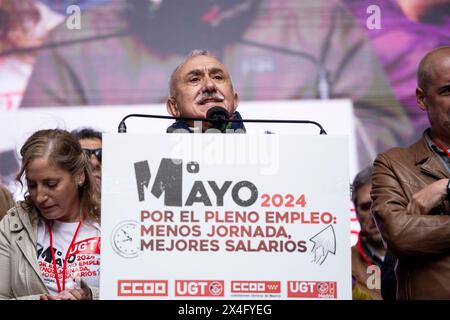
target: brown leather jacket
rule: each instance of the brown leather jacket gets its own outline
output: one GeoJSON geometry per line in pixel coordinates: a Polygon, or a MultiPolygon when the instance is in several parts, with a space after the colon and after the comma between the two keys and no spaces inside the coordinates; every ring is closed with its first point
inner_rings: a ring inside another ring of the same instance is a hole
{"type": "Polygon", "coordinates": [[[414,194],[431,183],[443,178],[449,178],[449,174],[443,163],[429,148],[423,136],[418,142],[408,148],[395,148],[377,156],[375,161],[372,182],[373,213],[378,227],[388,247],[396,258],[396,264],[395,271],[398,282],[397,289],[397,299],[450,299],[450,209],[448,200],[444,200],[427,215],[421,215],[417,212],[407,212],[406,207],[414,194]]]}

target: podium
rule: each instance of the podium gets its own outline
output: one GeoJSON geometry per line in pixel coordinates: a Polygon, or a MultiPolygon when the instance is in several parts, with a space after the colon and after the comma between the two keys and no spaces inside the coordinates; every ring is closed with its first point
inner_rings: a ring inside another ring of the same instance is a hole
{"type": "MultiPolygon", "coordinates": [[[[105,132],[103,162],[101,299],[351,299],[349,183],[357,171],[357,158],[353,109],[350,100],[291,100],[287,101],[243,101],[238,109],[245,119],[309,119],[319,121],[328,132],[329,136],[319,136],[315,126],[246,124],[248,134],[242,135],[159,135],[170,125],[171,121],[144,121],[136,119],[128,123],[129,133],[123,135],[113,134],[124,115],[131,113],[167,114],[165,105],[68,107],[64,108],[34,108],[0,113],[4,126],[4,136],[0,143],[0,152],[16,152],[34,130],[59,127],[70,130],[82,126],[92,126],[105,132]],[[161,251],[160,246],[167,246],[166,241],[194,239],[197,243],[207,247],[209,251],[161,251]],[[207,237],[213,224],[218,232],[252,233],[252,237],[232,236],[207,237]],[[172,211],[174,222],[155,221],[155,211],[172,211]],[[328,244],[326,253],[321,253],[324,247],[314,244],[331,238],[332,234],[336,248],[328,244]],[[243,218],[237,222],[222,221],[228,211],[243,218]],[[251,185],[244,181],[252,183],[257,191],[256,201],[245,207],[252,194],[251,185]],[[162,159],[182,159],[182,166],[172,166],[162,159]],[[181,177],[181,195],[170,183],[181,177]],[[164,234],[171,225],[180,225],[169,237],[164,234]],[[128,249],[114,244],[120,240],[131,245],[128,249]],[[139,236],[129,240],[125,233],[134,232],[139,236]],[[206,211],[214,212],[206,223],[206,211]],[[259,130],[275,134],[253,134],[259,130]],[[288,218],[295,219],[294,223],[286,222],[288,218]],[[181,207],[171,202],[181,201],[181,207]]],[[[21,198],[23,190],[19,189],[14,196],[21,198]]],[[[354,228],[360,227],[355,219],[354,228]]]]}
{"type": "Polygon", "coordinates": [[[351,299],[351,277],[349,195],[349,150],[348,136],[334,136],[278,134],[195,134],[105,134],[103,139],[102,232],[100,299],[107,299],[311,299],[351,299]]]}

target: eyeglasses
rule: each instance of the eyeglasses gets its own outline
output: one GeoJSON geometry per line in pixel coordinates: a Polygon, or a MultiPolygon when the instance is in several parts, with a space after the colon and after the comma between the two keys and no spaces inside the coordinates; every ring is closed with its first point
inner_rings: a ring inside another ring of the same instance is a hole
{"type": "Polygon", "coordinates": [[[97,149],[89,149],[83,148],[84,153],[86,154],[89,159],[93,153],[98,160],[100,163],[102,160],[102,150],[101,148],[97,149]]]}
{"type": "Polygon", "coordinates": [[[358,204],[358,208],[363,211],[367,211],[371,209],[372,203],[372,201],[368,201],[366,202],[365,202],[358,204]]]}

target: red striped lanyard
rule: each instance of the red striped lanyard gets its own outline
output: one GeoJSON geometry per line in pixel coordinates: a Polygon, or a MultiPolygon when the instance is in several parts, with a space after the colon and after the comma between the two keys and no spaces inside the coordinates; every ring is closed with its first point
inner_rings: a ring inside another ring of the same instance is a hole
{"type": "Polygon", "coordinates": [[[432,142],[438,147],[444,152],[445,152],[445,153],[449,158],[450,156],[450,152],[441,145],[435,141],[432,142]]]}
{"type": "Polygon", "coordinates": [[[49,221],[47,221],[47,225],[49,230],[50,243],[50,247],[52,256],[53,267],[55,276],[56,283],[58,288],[58,293],[65,290],[66,271],[67,265],[67,261],[69,257],[69,254],[74,243],[79,230],[82,223],[82,220],[80,220],[69,247],[66,253],[64,260],[63,266],[62,287],[62,289],[59,280],[59,278],[57,270],[55,254],[53,246],[53,239],[51,226],[49,221]]]}
{"type": "Polygon", "coordinates": [[[365,261],[369,266],[373,265],[373,263],[365,253],[361,245],[361,243],[360,234],[358,237],[357,247],[360,254],[365,261]]]}

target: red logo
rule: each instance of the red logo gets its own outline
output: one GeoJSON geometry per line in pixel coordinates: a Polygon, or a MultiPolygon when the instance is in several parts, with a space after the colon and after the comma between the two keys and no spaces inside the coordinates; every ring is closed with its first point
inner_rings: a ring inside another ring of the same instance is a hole
{"type": "Polygon", "coordinates": [[[168,280],[118,280],[118,296],[168,296],[168,280]]]}
{"type": "Polygon", "coordinates": [[[224,280],[175,280],[175,296],[184,296],[207,297],[215,297],[224,296],[224,280]]]}
{"type": "Polygon", "coordinates": [[[336,282],[330,281],[288,281],[288,297],[295,298],[337,298],[337,289],[336,282]]]}
{"type": "Polygon", "coordinates": [[[72,246],[70,251],[69,253],[70,255],[77,254],[100,254],[100,237],[93,237],[91,238],[82,240],[82,241],[76,243],[72,246]]]}
{"type": "Polygon", "coordinates": [[[262,294],[266,293],[267,294],[271,293],[273,294],[281,292],[281,286],[280,281],[231,281],[231,293],[258,293],[262,294]]]}

